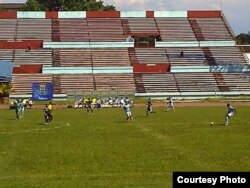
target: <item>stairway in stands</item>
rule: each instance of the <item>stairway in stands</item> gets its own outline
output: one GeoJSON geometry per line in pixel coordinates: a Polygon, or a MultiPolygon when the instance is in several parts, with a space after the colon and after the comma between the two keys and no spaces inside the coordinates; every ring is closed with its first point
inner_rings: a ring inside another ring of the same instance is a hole
{"type": "Polygon", "coordinates": [[[216,66],[217,64],[214,57],[213,56],[209,48],[207,47],[203,47],[202,49],[205,57],[206,59],[207,64],[210,66],[216,66]]]}
{"type": "Polygon", "coordinates": [[[61,62],[60,55],[60,49],[53,49],[52,52],[52,66],[55,67],[60,67],[61,65],[60,60],[61,62]]]}
{"type": "Polygon", "coordinates": [[[205,39],[199,26],[199,25],[196,20],[193,19],[188,21],[190,22],[192,28],[197,40],[200,41],[205,41],[205,39]]]}
{"type": "Polygon", "coordinates": [[[53,87],[54,93],[59,94],[61,93],[61,88],[60,75],[58,75],[54,74],[52,77],[53,86],[54,88],[53,87]]]}
{"type": "Polygon", "coordinates": [[[146,93],[143,82],[142,78],[142,74],[138,73],[136,73],[135,75],[134,73],[134,77],[136,88],[136,92],[141,93],[146,93]]]}
{"type": "Polygon", "coordinates": [[[53,19],[52,22],[52,41],[55,42],[60,42],[61,41],[60,36],[60,24],[58,19],[53,19]]]}
{"type": "Polygon", "coordinates": [[[129,49],[128,47],[129,56],[130,60],[130,64],[133,65],[134,64],[138,64],[138,60],[136,56],[135,48],[130,47],[129,49]]]}
{"type": "Polygon", "coordinates": [[[220,72],[217,72],[213,73],[213,74],[216,81],[217,85],[221,92],[225,92],[229,91],[229,89],[225,82],[223,77],[221,73],[220,72]]]}
{"type": "Polygon", "coordinates": [[[122,19],[121,21],[123,29],[125,35],[129,35],[131,33],[128,21],[127,19],[122,19]]]}

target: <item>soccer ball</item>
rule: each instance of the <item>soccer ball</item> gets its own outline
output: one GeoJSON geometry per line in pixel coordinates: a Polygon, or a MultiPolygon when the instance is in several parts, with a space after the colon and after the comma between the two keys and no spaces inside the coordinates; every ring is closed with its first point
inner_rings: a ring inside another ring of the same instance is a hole
{"type": "Polygon", "coordinates": [[[210,122],[211,127],[213,125],[215,124],[212,122],[210,122]]]}

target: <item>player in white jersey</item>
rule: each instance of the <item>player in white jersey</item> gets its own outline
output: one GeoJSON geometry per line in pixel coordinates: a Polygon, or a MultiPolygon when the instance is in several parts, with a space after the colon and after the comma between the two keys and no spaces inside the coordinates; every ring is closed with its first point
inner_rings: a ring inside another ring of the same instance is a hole
{"type": "Polygon", "coordinates": [[[229,123],[229,118],[233,116],[235,112],[236,115],[237,113],[237,112],[235,108],[228,103],[227,106],[228,109],[226,115],[226,125],[230,124],[229,123]]]}
{"type": "Polygon", "coordinates": [[[127,102],[125,102],[125,106],[124,104],[123,108],[126,114],[126,120],[129,120],[130,118],[130,121],[134,121],[133,120],[130,104],[127,102]]]}
{"type": "Polygon", "coordinates": [[[170,108],[174,109],[172,110],[175,111],[173,99],[172,97],[169,97],[167,98],[168,102],[168,106],[166,110],[167,112],[171,109],[170,108]]]}

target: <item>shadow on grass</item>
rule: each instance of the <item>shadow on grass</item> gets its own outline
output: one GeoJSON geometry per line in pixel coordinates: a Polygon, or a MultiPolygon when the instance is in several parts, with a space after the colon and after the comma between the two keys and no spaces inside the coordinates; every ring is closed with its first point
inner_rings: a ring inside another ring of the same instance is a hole
{"type": "Polygon", "coordinates": [[[8,118],[5,120],[10,120],[15,121],[13,120],[17,121],[18,119],[14,117],[12,118],[8,118]]]}
{"type": "Polygon", "coordinates": [[[224,124],[226,123],[217,123],[213,125],[210,125],[210,127],[223,127],[221,126],[228,127],[224,124]]]}

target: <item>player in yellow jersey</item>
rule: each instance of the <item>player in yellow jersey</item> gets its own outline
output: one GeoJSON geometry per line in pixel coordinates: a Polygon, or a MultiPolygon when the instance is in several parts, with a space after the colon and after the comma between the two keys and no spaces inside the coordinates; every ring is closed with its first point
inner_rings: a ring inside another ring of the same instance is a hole
{"type": "Polygon", "coordinates": [[[52,111],[53,109],[52,102],[50,102],[47,108],[48,108],[48,124],[50,124],[53,119],[52,111]]]}

